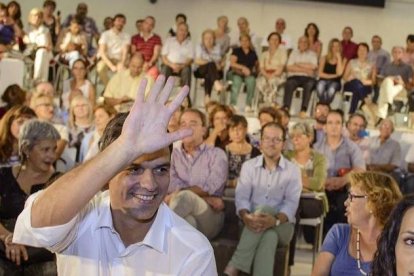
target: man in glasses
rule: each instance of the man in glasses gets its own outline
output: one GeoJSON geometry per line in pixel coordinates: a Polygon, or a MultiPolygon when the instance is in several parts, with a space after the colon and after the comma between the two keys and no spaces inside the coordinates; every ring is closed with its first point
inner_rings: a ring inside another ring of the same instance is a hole
{"type": "Polygon", "coordinates": [[[300,169],[281,155],[285,140],[285,131],[282,126],[272,121],[262,126],[260,147],[263,154],[247,161],[243,164],[236,188],[235,200],[237,212],[245,225],[237,248],[225,271],[229,275],[236,275],[240,271],[254,275],[273,275],[274,259],[276,247],[289,244],[293,234],[296,213],[302,188],[300,169]]]}

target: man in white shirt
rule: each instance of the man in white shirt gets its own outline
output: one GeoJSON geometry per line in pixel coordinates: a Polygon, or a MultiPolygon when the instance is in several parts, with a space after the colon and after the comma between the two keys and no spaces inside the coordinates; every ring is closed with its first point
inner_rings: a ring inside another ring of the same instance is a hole
{"type": "MultiPolygon", "coordinates": [[[[293,48],[293,44],[291,36],[289,34],[285,33],[286,25],[286,21],[282,18],[278,18],[275,23],[275,31],[280,34],[282,38],[281,45],[282,46],[287,50],[288,50],[288,54],[293,48]]],[[[267,40],[263,40],[262,45],[261,45],[265,51],[268,47],[268,42],[267,40]]]]}
{"type": "Polygon", "coordinates": [[[126,24],[126,17],[122,14],[116,14],[113,20],[113,26],[110,30],[103,32],[99,41],[99,56],[101,59],[97,65],[97,71],[100,79],[105,86],[108,84],[108,67],[112,72],[116,72],[125,69],[125,64],[127,59],[127,55],[129,51],[130,41],[131,39],[129,34],[123,32],[124,25],[126,24]]]}
{"type": "Polygon", "coordinates": [[[217,275],[213,252],[208,240],[200,233],[176,215],[162,202],[168,190],[170,159],[168,145],[192,134],[188,127],[172,133],[166,133],[169,119],[188,94],[189,88],[185,86],[171,103],[165,105],[173,88],[174,80],[170,78],[164,88],[164,77],[160,76],[144,102],[146,80],[141,83],[136,100],[129,114],[125,113],[117,115],[107,126],[102,137],[101,151],[96,157],[65,174],[44,190],[35,194],[28,199],[26,207],[19,217],[14,232],[13,243],[28,244],[46,248],[57,253],[58,275],[217,275]],[[107,184],[109,188],[106,192],[101,192],[107,184]]]}
{"type": "Polygon", "coordinates": [[[180,23],[177,28],[177,32],[175,37],[171,37],[167,39],[161,53],[162,57],[162,62],[163,64],[161,69],[162,73],[166,75],[166,77],[173,75],[180,76],[181,80],[181,85],[191,85],[191,65],[193,61],[194,52],[193,47],[191,41],[188,36],[188,25],[185,23],[180,23]]]}

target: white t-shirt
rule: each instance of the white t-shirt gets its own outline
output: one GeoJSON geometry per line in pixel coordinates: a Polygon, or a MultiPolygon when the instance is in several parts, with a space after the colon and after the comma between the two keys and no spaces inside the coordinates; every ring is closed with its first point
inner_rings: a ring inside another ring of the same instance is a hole
{"type": "Polygon", "coordinates": [[[115,33],[113,29],[111,29],[102,33],[100,38],[99,41],[99,45],[106,45],[107,47],[107,51],[106,53],[108,58],[113,59],[120,60],[122,56],[122,50],[125,46],[130,44],[131,39],[130,35],[124,32],[116,33],[115,33]]]}

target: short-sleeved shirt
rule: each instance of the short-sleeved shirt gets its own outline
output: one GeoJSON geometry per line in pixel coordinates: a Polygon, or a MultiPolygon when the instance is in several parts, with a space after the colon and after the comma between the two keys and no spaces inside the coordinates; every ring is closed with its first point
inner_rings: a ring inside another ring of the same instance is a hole
{"type": "Polygon", "coordinates": [[[376,51],[372,50],[368,53],[368,59],[373,65],[374,63],[377,69],[377,72],[381,72],[385,65],[389,63],[390,61],[390,55],[387,51],[383,49],[380,49],[376,51]]]}
{"type": "MultiPolygon", "coordinates": [[[[329,231],[322,245],[321,252],[328,252],[334,255],[336,257],[333,261],[329,275],[347,275],[351,276],[353,275],[357,276],[362,275],[358,267],[357,260],[350,255],[348,250],[348,246],[350,242],[351,238],[351,226],[347,224],[335,224],[329,231]]],[[[361,269],[368,274],[371,270],[371,262],[365,262],[361,261],[361,269]]]]}
{"type": "Polygon", "coordinates": [[[180,43],[178,41],[176,37],[171,37],[166,40],[161,52],[161,55],[166,57],[169,61],[173,63],[182,64],[186,63],[188,59],[193,59],[194,57],[194,53],[193,46],[190,39],[188,38],[184,40],[184,41],[180,43]]]}
{"type": "MultiPolygon", "coordinates": [[[[309,63],[315,65],[316,67],[318,63],[318,59],[317,56],[314,51],[308,50],[302,52],[298,50],[293,50],[289,57],[287,64],[288,66],[293,65],[297,63],[309,63]]],[[[299,72],[288,72],[288,77],[295,76],[309,76],[305,73],[299,72]]],[[[314,75],[310,77],[315,77],[315,75],[314,75]]]]}
{"type": "Polygon", "coordinates": [[[249,50],[248,54],[247,52],[246,54],[241,47],[240,47],[233,49],[232,55],[237,57],[237,63],[245,66],[252,70],[255,68],[257,61],[258,63],[258,58],[256,52],[253,50],[249,50]]]}
{"type": "Polygon", "coordinates": [[[405,157],[405,162],[410,163],[414,163],[414,144],[412,144],[409,148],[409,149],[405,157]]]}
{"type": "Polygon", "coordinates": [[[28,33],[28,36],[30,43],[36,44],[36,46],[40,47],[44,47],[48,45],[49,30],[43,25],[42,24],[39,28],[35,29],[28,33]]]}
{"type": "Polygon", "coordinates": [[[357,53],[358,45],[352,41],[346,41],[342,40],[341,42],[342,48],[342,56],[348,60],[350,60],[357,57],[357,53]]]}
{"type": "Polygon", "coordinates": [[[146,62],[150,61],[153,56],[155,46],[162,46],[161,38],[156,34],[152,34],[148,37],[150,38],[145,39],[142,34],[138,34],[134,36],[133,36],[131,40],[131,45],[135,46],[138,53],[139,51],[143,56],[145,62],[146,62]]]}
{"type": "Polygon", "coordinates": [[[107,50],[106,54],[110,59],[121,60],[122,55],[122,51],[125,46],[130,45],[131,40],[130,35],[124,32],[121,32],[117,33],[112,29],[110,29],[102,33],[101,37],[99,40],[99,45],[105,45],[107,46],[107,50]]]}
{"type": "Polygon", "coordinates": [[[367,63],[361,64],[358,59],[354,59],[349,61],[349,65],[351,68],[352,74],[355,78],[359,80],[363,80],[370,79],[370,76],[374,68],[374,64],[373,64],[368,61],[367,63]]]}
{"type": "Polygon", "coordinates": [[[401,148],[399,143],[393,139],[389,137],[382,145],[379,137],[371,137],[370,140],[370,164],[390,164],[394,165],[398,167],[401,165],[401,148]]]}
{"type": "MultiPolygon", "coordinates": [[[[212,50],[208,50],[202,45],[200,44],[196,46],[195,57],[196,59],[200,59],[205,60],[209,62],[213,62],[217,63],[221,61],[222,58],[220,46],[216,44],[213,48],[212,50]]],[[[199,66],[195,65],[195,69],[196,68],[199,66]]]]}
{"type": "Polygon", "coordinates": [[[381,73],[384,77],[393,76],[401,76],[405,83],[408,83],[411,78],[412,80],[413,75],[413,71],[412,67],[408,64],[402,62],[402,63],[397,64],[393,63],[389,63],[383,67],[381,73]]]}
{"type": "Polygon", "coordinates": [[[280,67],[285,65],[287,60],[287,52],[285,48],[279,47],[273,55],[271,57],[269,51],[266,51],[261,55],[260,60],[260,66],[261,68],[265,68],[265,70],[274,70],[280,67]]]}

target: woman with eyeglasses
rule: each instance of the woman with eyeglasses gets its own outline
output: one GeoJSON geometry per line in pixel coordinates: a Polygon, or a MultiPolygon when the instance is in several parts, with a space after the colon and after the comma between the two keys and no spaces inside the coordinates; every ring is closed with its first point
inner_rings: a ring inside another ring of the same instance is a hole
{"type": "Polygon", "coordinates": [[[327,275],[370,275],[371,271],[371,266],[377,247],[377,241],[392,210],[402,196],[398,186],[394,179],[389,175],[377,172],[353,172],[349,174],[350,186],[348,197],[345,203],[348,224],[335,224],[328,233],[325,239],[313,270],[312,276],[327,275]]]}

